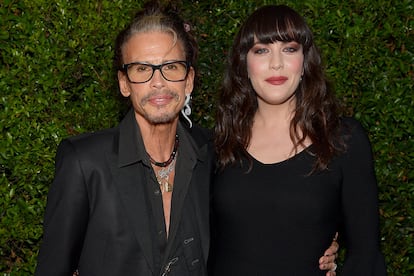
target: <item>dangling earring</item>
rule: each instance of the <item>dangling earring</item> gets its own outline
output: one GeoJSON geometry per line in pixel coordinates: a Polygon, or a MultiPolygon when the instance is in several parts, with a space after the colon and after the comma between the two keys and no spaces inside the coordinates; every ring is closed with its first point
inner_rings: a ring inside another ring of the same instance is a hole
{"type": "Polygon", "coordinates": [[[184,117],[189,123],[190,128],[192,128],[192,122],[188,116],[192,115],[191,114],[191,108],[189,104],[191,99],[190,93],[185,96],[185,102],[183,107],[181,111],[181,112],[184,117]]]}

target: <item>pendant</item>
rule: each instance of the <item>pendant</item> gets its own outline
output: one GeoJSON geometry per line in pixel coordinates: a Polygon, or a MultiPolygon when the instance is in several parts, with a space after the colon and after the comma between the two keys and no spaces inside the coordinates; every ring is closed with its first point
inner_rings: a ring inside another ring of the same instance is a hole
{"type": "Polygon", "coordinates": [[[157,174],[156,172],[156,177],[158,182],[160,186],[161,192],[172,192],[173,188],[173,185],[168,182],[170,181],[168,181],[170,173],[174,170],[175,166],[175,159],[166,167],[164,167],[158,170],[157,174]]]}
{"type": "Polygon", "coordinates": [[[159,181],[160,188],[162,192],[172,192],[173,190],[173,185],[172,185],[166,180],[162,181],[159,181]]]}
{"type": "Polygon", "coordinates": [[[165,181],[164,186],[164,191],[167,192],[172,192],[173,190],[173,186],[167,181],[165,181]]]}

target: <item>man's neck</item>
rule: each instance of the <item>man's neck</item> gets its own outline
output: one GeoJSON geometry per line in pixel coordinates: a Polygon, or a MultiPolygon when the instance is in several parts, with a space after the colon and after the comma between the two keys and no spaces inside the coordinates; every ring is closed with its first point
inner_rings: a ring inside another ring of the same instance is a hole
{"type": "Polygon", "coordinates": [[[165,124],[151,124],[138,121],[138,123],[144,144],[145,149],[152,159],[158,162],[164,162],[169,159],[172,153],[176,139],[177,127],[178,123],[178,119],[171,123],[165,124]]]}

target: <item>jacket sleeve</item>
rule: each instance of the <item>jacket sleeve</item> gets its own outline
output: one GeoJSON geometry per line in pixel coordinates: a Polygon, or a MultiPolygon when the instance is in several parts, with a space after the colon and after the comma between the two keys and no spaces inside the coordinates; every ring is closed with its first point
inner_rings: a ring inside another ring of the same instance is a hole
{"type": "Polygon", "coordinates": [[[59,145],[56,156],[55,175],[54,180],[49,190],[46,208],[44,218],[43,240],[40,248],[35,275],[47,276],[72,275],[76,269],[82,248],[84,236],[86,230],[88,218],[88,199],[84,174],[82,170],[81,163],[73,145],[67,140],[65,140],[59,145]]]}
{"type": "Polygon", "coordinates": [[[379,239],[379,221],[378,198],[377,184],[375,174],[371,146],[368,138],[359,122],[349,118],[350,139],[347,142],[347,149],[344,155],[342,170],[343,179],[342,192],[342,204],[344,220],[344,236],[346,251],[346,256],[345,261],[341,275],[371,275],[379,276],[386,275],[385,262],[380,250],[379,239]]]}

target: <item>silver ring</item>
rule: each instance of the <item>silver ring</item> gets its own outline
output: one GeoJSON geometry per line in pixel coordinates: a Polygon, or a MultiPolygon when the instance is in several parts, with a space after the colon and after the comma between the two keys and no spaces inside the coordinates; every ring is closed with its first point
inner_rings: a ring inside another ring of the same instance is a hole
{"type": "Polygon", "coordinates": [[[329,271],[335,272],[337,268],[337,264],[335,262],[334,267],[329,271]]]}

